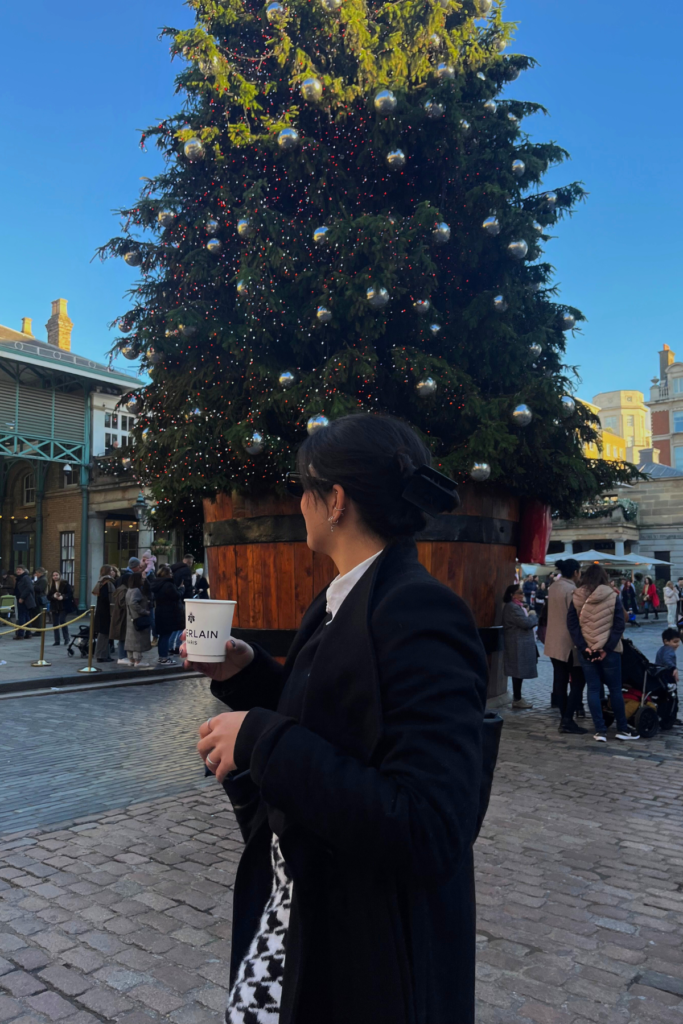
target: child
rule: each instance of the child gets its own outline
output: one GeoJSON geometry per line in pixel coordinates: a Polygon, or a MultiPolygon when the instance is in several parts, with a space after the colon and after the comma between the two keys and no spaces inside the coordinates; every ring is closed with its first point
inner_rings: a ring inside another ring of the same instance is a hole
{"type": "Polygon", "coordinates": [[[681,638],[679,632],[673,628],[666,628],[662,634],[663,646],[658,649],[656,656],[655,663],[657,666],[664,667],[671,669],[676,683],[678,683],[678,676],[676,652],[681,643],[681,638]]]}

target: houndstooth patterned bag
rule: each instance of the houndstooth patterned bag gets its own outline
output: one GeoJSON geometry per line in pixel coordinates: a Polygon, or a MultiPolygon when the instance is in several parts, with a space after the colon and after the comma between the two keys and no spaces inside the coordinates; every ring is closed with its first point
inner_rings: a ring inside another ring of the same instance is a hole
{"type": "Polygon", "coordinates": [[[289,922],[292,893],[292,881],[288,874],[277,837],[273,836],[271,847],[271,855],[273,874],[273,889],[263,912],[258,930],[243,961],[240,965],[235,983],[229,995],[225,1018],[227,1024],[278,1024],[281,998],[285,956],[285,943],[289,922]]]}

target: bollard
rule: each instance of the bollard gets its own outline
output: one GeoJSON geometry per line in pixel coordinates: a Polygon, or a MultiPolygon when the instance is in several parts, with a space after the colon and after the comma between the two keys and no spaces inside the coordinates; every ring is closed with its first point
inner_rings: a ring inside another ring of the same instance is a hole
{"type": "Polygon", "coordinates": [[[79,673],[97,673],[102,671],[92,666],[93,649],[94,619],[95,607],[91,605],[90,610],[89,645],[88,664],[87,666],[78,670],[79,673]]]}
{"type": "Polygon", "coordinates": [[[31,663],[33,667],[50,667],[51,663],[47,662],[44,658],[45,637],[46,635],[45,628],[46,630],[46,610],[42,609],[41,624],[42,629],[41,636],[41,642],[39,659],[35,662],[31,663]]]}

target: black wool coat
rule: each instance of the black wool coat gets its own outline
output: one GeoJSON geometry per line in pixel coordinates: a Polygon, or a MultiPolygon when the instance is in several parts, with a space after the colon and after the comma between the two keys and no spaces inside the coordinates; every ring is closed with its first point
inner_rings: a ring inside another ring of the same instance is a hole
{"type": "Polygon", "coordinates": [[[278,712],[296,656],[325,616],[325,592],[311,604],[284,667],[259,649],[251,666],[229,681],[211,684],[213,693],[236,710],[250,709],[238,735],[234,759],[239,769],[248,769],[261,801],[235,880],[231,982],[253,938],[272,885],[269,858],[271,833],[275,831],[294,882],[279,1024],[474,1024],[475,901],[472,851],[479,809],[487,665],[475,624],[465,603],[420,566],[413,541],[391,544],[356,584],[323,634],[305,685],[303,710],[298,721],[278,712]]]}
{"type": "Polygon", "coordinates": [[[167,577],[154,577],[150,582],[150,587],[155,605],[155,630],[161,636],[169,635],[176,631],[184,628],[184,614],[179,591],[173,580],[167,577]]]}

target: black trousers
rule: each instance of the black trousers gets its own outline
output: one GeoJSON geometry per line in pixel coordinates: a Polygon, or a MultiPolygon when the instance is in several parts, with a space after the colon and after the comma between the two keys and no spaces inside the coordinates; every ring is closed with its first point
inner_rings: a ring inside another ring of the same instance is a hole
{"type": "Polygon", "coordinates": [[[570,654],[569,662],[565,662],[551,657],[553,668],[553,703],[559,710],[562,718],[572,719],[575,714],[582,706],[585,681],[583,670],[580,666],[573,664],[573,654],[570,654]],[[569,685],[569,697],[566,691],[569,685]]]}

